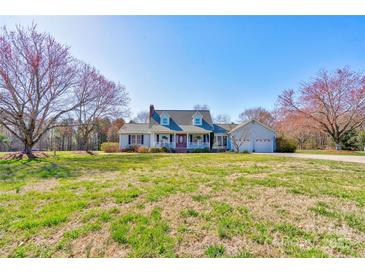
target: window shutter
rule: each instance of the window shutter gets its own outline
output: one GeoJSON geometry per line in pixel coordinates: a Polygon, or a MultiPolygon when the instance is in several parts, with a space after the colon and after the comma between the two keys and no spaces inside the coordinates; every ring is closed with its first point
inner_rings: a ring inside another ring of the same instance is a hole
{"type": "Polygon", "coordinates": [[[157,136],[157,142],[159,142],[159,134],[157,134],[156,138],[157,136]]]}
{"type": "Polygon", "coordinates": [[[131,135],[128,135],[128,143],[130,146],[131,142],[131,135]]]}
{"type": "Polygon", "coordinates": [[[192,135],[189,135],[189,139],[191,143],[192,141],[192,135]]]}
{"type": "Polygon", "coordinates": [[[141,138],[141,143],[143,146],[144,142],[144,135],[142,133],[141,138]]]}
{"type": "Polygon", "coordinates": [[[204,133],[203,138],[203,142],[206,142],[206,135],[204,133]]]}
{"type": "Polygon", "coordinates": [[[173,142],[173,136],[174,135],[170,134],[170,142],[173,142]]]}

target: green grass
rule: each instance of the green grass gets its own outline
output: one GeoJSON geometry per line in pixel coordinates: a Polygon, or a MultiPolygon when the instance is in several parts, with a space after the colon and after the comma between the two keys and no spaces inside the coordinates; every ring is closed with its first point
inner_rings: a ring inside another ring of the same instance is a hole
{"type": "Polygon", "coordinates": [[[132,249],[128,256],[135,257],[174,257],[173,246],[174,248],[174,239],[168,235],[169,227],[166,221],[162,220],[160,214],[160,210],[155,208],[149,216],[145,216],[133,213],[129,213],[116,220],[111,227],[111,233],[112,239],[121,244],[124,244],[132,249]]]}
{"type": "Polygon", "coordinates": [[[0,257],[229,257],[365,257],[365,165],[332,161],[287,158],[267,155],[223,153],[217,154],[111,154],[99,153],[95,156],[66,152],[58,152],[56,157],[31,161],[0,161],[0,257]]]}
{"type": "Polygon", "coordinates": [[[208,247],[205,253],[208,257],[212,258],[223,257],[225,252],[225,249],[223,245],[212,245],[208,247]]]}

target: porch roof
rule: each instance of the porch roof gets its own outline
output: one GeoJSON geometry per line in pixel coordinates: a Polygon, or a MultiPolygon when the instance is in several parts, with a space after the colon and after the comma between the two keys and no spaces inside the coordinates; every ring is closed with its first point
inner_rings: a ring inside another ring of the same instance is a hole
{"type": "Polygon", "coordinates": [[[149,124],[147,123],[126,123],[120,128],[119,133],[148,133],[149,131],[149,124]]]}
{"type": "Polygon", "coordinates": [[[150,127],[148,123],[127,123],[123,125],[119,131],[120,135],[122,133],[138,133],[142,134],[157,133],[168,133],[172,134],[177,133],[189,133],[204,134],[208,134],[213,131],[211,131],[198,126],[188,125],[182,125],[177,128],[173,130],[168,127],[160,125],[153,125],[150,127]]]}

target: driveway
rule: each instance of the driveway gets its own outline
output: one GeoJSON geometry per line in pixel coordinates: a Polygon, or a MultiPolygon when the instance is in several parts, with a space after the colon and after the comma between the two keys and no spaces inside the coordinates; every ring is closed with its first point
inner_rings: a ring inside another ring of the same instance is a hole
{"type": "Polygon", "coordinates": [[[350,156],[344,155],[329,155],[313,154],[309,154],[289,153],[270,153],[270,155],[277,156],[293,157],[298,158],[315,159],[326,160],[330,160],[346,162],[353,162],[365,164],[365,156],[354,156],[348,155],[350,156]]]}

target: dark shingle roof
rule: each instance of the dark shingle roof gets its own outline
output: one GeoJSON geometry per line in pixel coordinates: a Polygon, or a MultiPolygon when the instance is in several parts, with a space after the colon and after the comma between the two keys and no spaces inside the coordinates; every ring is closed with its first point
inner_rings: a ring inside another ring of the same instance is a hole
{"type": "Polygon", "coordinates": [[[238,126],[237,124],[231,123],[229,124],[216,124],[212,125],[214,126],[214,133],[226,133],[230,131],[234,128],[238,126]]]}
{"type": "Polygon", "coordinates": [[[199,113],[202,115],[203,122],[202,126],[194,126],[199,127],[205,130],[212,131],[214,130],[211,116],[209,110],[155,110],[151,118],[151,125],[160,125],[160,115],[164,113],[168,114],[170,118],[170,125],[166,127],[170,129],[170,130],[181,131],[181,126],[192,126],[192,123],[194,114],[199,113]]]}
{"type": "Polygon", "coordinates": [[[149,124],[147,123],[126,123],[120,128],[119,133],[147,133],[149,130],[149,124]]]}

